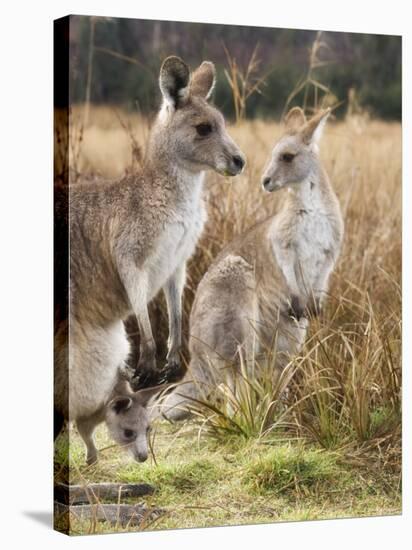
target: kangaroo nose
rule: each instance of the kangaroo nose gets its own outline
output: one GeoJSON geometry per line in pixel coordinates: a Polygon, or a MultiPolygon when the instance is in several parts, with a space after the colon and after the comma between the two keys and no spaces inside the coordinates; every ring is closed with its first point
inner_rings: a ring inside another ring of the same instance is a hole
{"type": "Polygon", "coordinates": [[[148,456],[148,454],[146,453],[141,452],[137,453],[138,462],[145,462],[147,460],[148,456]]]}
{"type": "Polygon", "coordinates": [[[234,164],[239,170],[240,171],[242,170],[245,164],[245,163],[244,159],[240,156],[238,155],[236,155],[232,157],[232,160],[234,164]]]}
{"type": "Polygon", "coordinates": [[[262,182],[262,184],[265,190],[266,189],[269,187],[269,186],[271,182],[271,178],[269,177],[265,177],[262,182]]]}

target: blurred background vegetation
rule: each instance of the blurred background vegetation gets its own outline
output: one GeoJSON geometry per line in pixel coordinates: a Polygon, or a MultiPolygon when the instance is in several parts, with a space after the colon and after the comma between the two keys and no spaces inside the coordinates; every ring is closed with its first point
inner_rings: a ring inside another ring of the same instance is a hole
{"type": "MultiPolygon", "coordinates": [[[[279,118],[290,94],[309,75],[327,89],[333,104],[338,105],[335,115],[344,116],[348,108],[348,97],[352,97],[352,104],[378,118],[401,120],[401,37],[394,36],[332,32],[323,32],[316,58],[311,60],[311,48],[317,36],[317,31],[162,21],[78,16],[72,16],[70,20],[70,95],[72,103],[110,104],[133,110],[139,109],[143,114],[152,112],[158,107],[159,99],[157,81],[160,64],[166,56],[174,54],[180,56],[194,68],[204,59],[210,59],[216,64],[218,73],[215,100],[227,118],[235,118],[235,108],[229,79],[236,70],[240,81],[246,76],[249,84],[257,88],[248,98],[244,115],[248,118],[279,118]]],[[[304,94],[309,92],[306,86],[292,98],[291,104],[302,104],[304,94]]],[[[310,93],[316,93],[317,87],[313,86],[310,93]]]]}

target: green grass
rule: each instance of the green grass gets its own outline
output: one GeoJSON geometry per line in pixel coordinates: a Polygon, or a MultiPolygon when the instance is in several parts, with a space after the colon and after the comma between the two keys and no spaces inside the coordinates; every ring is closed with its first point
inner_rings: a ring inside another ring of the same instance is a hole
{"type": "MultiPolygon", "coordinates": [[[[154,431],[156,456],[139,465],[117,448],[111,447],[101,453],[98,464],[90,467],[85,464],[81,441],[74,431],[71,437],[70,468],[72,482],[149,482],[157,488],[155,494],[143,499],[147,504],[162,508],[166,513],[155,522],[145,525],[144,529],[169,529],[257,523],[396,514],[401,513],[400,472],[387,462],[379,462],[375,456],[346,456],[343,451],[328,451],[302,441],[277,437],[254,439],[235,437],[220,442],[199,433],[198,426],[190,422],[180,426],[159,422],[154,431]]],[[[73,534],[113,531],[113,527],[103,524],[93,525],[75,520],[72,524],[73,534]]],[[[97,433],[98,446],[102,448],[111,446],[106,431],[102,426],[97,433]]],[[[59,443],[57,452],[65,454],[59,443]]]]}
{"type": "Polygon", "coordinates": [[[252,491],[265,496],[284,494],[291,494],[294,490],[306,494],[317,493],[335,482],[336,476],[342,473],[336,464],[336,455],[323,451],[311,449],[306,449],[301,445],[286,444],[278,447],[251,461],[247,468],[244,478],[252,491]]]}

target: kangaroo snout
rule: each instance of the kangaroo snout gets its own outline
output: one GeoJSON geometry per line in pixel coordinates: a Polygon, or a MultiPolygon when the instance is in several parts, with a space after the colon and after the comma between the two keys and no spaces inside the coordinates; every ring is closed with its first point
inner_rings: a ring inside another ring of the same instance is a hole
{"type": "Polygon", "coordinates": [[[146,439],[145,441],[137,440],[134,446],[130,449],[133,457],[136,461],[141,463],[146,461],[148,458],[148,451],[146,439]]]}
{"type": "Polygon", "coordinates": [[[234,155],[232,158],[232,162],[235,168],[238,172],[236,173],[241,173],[245,164],[245,160],[239,155],[234,155]]]}
{"type": "Polygon", "coordinates": [[[262,179],[262,186],[264,190],[268,192],[272,192],[280,187],[274,183],[271,177],[267,176],[264,176],[262,179]]]}
{"type": "Polygon", "coordinates": [[[141,462],[141,463],[146,461],[148,457],[148,455],[147,451],[145,452],[136,452],[134,456],[136,461],[141,462]]]}
{"type": "Polygon", "coordinates": [[[234,176],[238,175],[242,172],[244,167],[246,163],[245,159],[239,152],[234,154],[228,155],[227,165],[223,172],[224,175],[230,176],[234,176]]]}
{"type": "Polygon", "coordinates": [[[264,177],[262,180],[262,186],[264,190],[268,191],[271,189],[269,189],[271,182],[271,178],[269,177],[264,177]]]}

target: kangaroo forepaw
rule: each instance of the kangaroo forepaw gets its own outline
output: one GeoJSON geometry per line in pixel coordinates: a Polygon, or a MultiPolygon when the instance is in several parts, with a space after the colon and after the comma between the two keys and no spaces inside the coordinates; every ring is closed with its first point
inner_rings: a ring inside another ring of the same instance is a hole
{"type": "Polygon", "coordinates": [[[161,374],[164,379],[164,383],[175,383],[181,381],[184,376],[186,372],[186,368],[180,360],[172,359],[168,359],[166,364],[161,370],[161,374]]]}
{"type": "Polygon", "coordinates": [[[301,300],[298,295],[292,295],[291,297],[289,311],[289,316],[297,320],[298,321],[303,317],[305,313],[305,309],[301,300]]]}
{"type": "Polygon", "coordinates": [[[186,372],[186,369],[178,358],[168,358],[165,366],[159,369],[158,368],[138,367],[134,376],[130,381],[133,390],[136,391],[139,389],[151,387],[166,383],[175,383],[181,381],[186,372]]]}
{"type": "Polygon", "coordinates": [[[140,389],[146,388],[158,385],[159,372],[157,368],[151,369],[153,368],[138,368],[135,373],[135,375],[130,381],[133,390],[136,391],[140,389]]]}
{"type": "Polygon", "coordinates": [[[157,385],[158,371],[157,364],[155,356],[145,357],[141,356],[139,360],[136,368],[130,380],[129,380],[133,390],[136,391],[139,389],[145,388],[157,385]]]}

